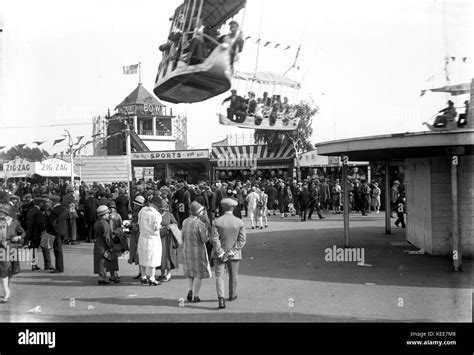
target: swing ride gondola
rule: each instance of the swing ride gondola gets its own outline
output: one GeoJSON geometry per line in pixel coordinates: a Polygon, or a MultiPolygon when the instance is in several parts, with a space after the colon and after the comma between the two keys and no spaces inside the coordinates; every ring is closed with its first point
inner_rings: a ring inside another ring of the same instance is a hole
{"type": "Polygon", "coordinates": [[[225,42],[221,43],[217,37],[219,28],[245,8],[246,0],[186,0],[176,9],[171,21],[171,27],[168,38],[168,42],[160,47],[163,55],[155,81],[154,93],[162,100],[173,103],[193,103],[203,101],[228,91],[231,87],[232,71],[231,54],[232,46],[225,42]],[[196,62],[193,57],[194,41],[200,41],[199,45],[204,54],[204,59],[196,62]]]}
{"type": "Polygon", "coordinates": [[[248,104],[244,104],[239,107],[232,109],[230,105],[222,105],[221,110],[218,114],[220,124],[230,126],[235,126],[243,128],[266,130],[279,130],[284,131],[295,130],[298,126],[301,114],[297,106],[291,106],[285,101],[281,103],[281,93],[290,90],[294,91],[294,99],[301,86],[296,81],[275,73],[269,72],[256,72],[252,73],[240,72],[235,72],[234,76],[235,82],[242,81],[246,83],[256,84],[258,96],[264,90],[272,89],[272,95],[254,102],[255,108],[249,108],[253,105],[248,104]],[[274,95],[278,92],[280,95],[274,95]]]}

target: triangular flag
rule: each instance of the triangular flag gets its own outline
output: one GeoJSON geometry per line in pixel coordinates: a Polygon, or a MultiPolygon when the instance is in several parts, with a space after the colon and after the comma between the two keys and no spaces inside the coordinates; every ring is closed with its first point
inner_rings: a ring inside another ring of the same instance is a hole
{"type": "Polygon", "coordinates": [[[455,61],[456,59],[456,57],[451,57],[452,61],[455,61]]]}
{"type": "Polygon", "coordinates": [[[464,57],[462,58],[463,62],[467,62],[466,61],[468,58],[469,57],[464,57]]]}
{"type": "Polygon", "coordinates": [[[284,50],[289,50],[287,49],[291,48],[291,46],[287,46],[284,50]]]}
{"type": "Polygon", "coordinates": [[[32,142],[39,146],[43,144],[44,143],[46,142],[44,141],[34,141],[36,142],[32,142]]]}
{"type": "Polygon", "coordinates": [[[65,138],[60,139],[54,140],[53,146],[65,140],[65,138]]]}
{"type": "Polygon", "coordinates": [[[264,46],[265,47],[271,43],[271,41],[267,41],[264,46]]]}
{"type": "Polygon", "coordinates": [[[276,49],[279,45],[280,46],[279,42],[278,44],[276,44],[274,48],[276,49]]]}
{"type": "Polygon", "coordinates": [[[76,144],[77,146],[80,142],[84,137],[85,136],[81,136],[77,137],[78,139],[78,140],[76,144]]]}
{"type": "Polygon", "coordinates": [[[420,97],[424,96],[426,92],[426,90],[421,90],[420,95],[420,97]]]}

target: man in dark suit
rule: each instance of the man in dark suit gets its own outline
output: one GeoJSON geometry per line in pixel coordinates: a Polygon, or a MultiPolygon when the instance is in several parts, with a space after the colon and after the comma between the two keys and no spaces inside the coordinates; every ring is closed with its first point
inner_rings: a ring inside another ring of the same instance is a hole
{"type": "Polygon", "coordinates": [[[119,191],[119,195],[116,199],[115,201],[117,210],[117,213],[121,216],[122,220],[128,220],[129,208],[129,201],[124,188],[120,188],[119,191]]]}
{"type": "MultiPolygon", "coordinates": [[[[33,201],[33,207],[29,209],[26,218],[26,230],[25,241],[33,251],[32,271],[41,270],[37,265],[37,256],[38,248],[40,248],[42,234],[45,230],[45,218],[44,214],[45,204],[47,200],[43,198],[38,198],[33,201]]],[[[42,249],[45,267],[45,270],[52,270],[50,254],[48,249],[42,249]]]]}
{"type": "Polygon", "coordinates": [[[51,234],[55,236],[53,247],[53,252],[54,252],[56,268],[51,273],[64,273],[64,262],[63,257],[62,242],[68,239],[69,227],[70,222],[68,209],[64,206],[60,204],[60,196],[56,195],[52,195],[50,199],[51,199],[52,203],[52,209],[48,219],[47,227],[47,231],[51,234]]]}
{"type": "Polygon", "coordinates": [[[242,258],[242,249],[245,245],[246,241],[246,235],[244,222],[233,215],[234,208],[237,207],[237,201],[229,198],[224,198],[221,203],[225,211],[224,215],[218,218],[213,226],[212,239],[213,248],[211,256],[214,262],[218,300],[219,300],[218,306],[220,309],[225,308],[224,275],[226,267],[229,273],[229,301],[234,301],[237,297],[237,282],[239,265],[242,258]]]}
{"type": "Polygon", "coordinates": [[[99,206],[99,202],[94,195],[93,191],[89,190],[86,193],[86,199],[84,203],[84,217],[86,225],[88,232],[86,241],[91,242],[94,237],[94,223],[98,220],[97,213],[97,209],[99,206]]]}
{"type": "Polygon", "coordinates": [[[299,196],[299,203],[301,212],[301,221],[306,221],[306,217],[308,208],[310,204],[312,197],[307,185],[304,185],[302,190],[299,196]]]}
{"type": "Polygon", "coordinates": [[[70,222],[69,224],[70,230],[68,241],[73,245],[77,245],[77,227],[76,220],[78,217],[77,209],[78,211],[78,203],[74,196],[74,189],[72,185],[68,184],[66,187],[66,195],[63,196],[62,201],[62,205],[68,209],[70,222]]]}

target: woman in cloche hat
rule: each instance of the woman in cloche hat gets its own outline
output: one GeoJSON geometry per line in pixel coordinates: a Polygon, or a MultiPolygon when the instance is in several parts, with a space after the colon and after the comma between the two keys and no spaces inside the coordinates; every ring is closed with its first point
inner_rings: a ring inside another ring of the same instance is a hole
{"type": "Polygon", "coordinates": [[[0,203],[0,276],[2,280],[2,287],[4,291],[4,295],[2,303],[6,303],[9,301],[11,293],[10,286],[12,276],[19,273],[20,268],[18,254],[14,261],[9,260],[13,252],[17,252],[17,243],[19,243],[25,235],[25,232],[17,220],[14,215],[12,206],[8,203],[0,203]]]}
{"type": "Polygon", "coordinates": [[[190,206],[191,215],[184,220],[182,230],[184,249],[183,247],[184,261],[184,276],[187,277],[189,288],[187,299],[190,302],[200,302],[199,293],[202,279],[210,278],[212,274],[210,267],[206,246],[206,243],[209,239],[208,230],[206,224],[198,217],[205,212],[204,206],[195,201],[190,206]]]}

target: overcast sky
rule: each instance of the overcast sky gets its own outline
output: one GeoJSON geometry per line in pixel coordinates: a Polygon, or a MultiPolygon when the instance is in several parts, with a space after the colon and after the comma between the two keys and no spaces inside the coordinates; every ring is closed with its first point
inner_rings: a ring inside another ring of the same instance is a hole
{"type": "MultiPolygon", "coordinates": [[[[450,63],[451,83],[468,82],[473,76],[474,55],[473,51],[474,15],[472,1],[395,0],[376,1],[249,0],[246,11],[235,18],[243,24],[244,36],[253,36],[246,43],[237,69],[247,71],[255,70],[257,47],[255,43],[261,29],[262,43],[273,42],[260,50],[258,70],[285,73],[295,60],[296,49],[301,43],[301,52],[298,61],[299,70],[292,69],[287,76],[302,82],[303,88],[298,95],[299,99],[312,99],[321,111],[314,121],[313,142],[369,135],[423,130],[422,123],[444,107],[447,96],[428,92],[423,98],[419,96],[420,90],[444,84],[444,58],[446,54],[458,58],[450,63]]],[[[66,149],[63,142],[53,148],[51,142],[69,130],[73,136],[91,135],[91,125],[73,125],[65,127],[6,128],[11,127],[82,123],[91,122],[93,116],[103,115],[122,101],[138,84],[138,75],[122,75],[122,66],[142,62],[142,83],[151,93],[161,54],[157,48],[167,39],[170,16],[181,0],[116,0],[110,1],[0,0],[0,22],[4,31],[0,35],[0,146],[46,140],[45,148],[52,153],[66,149]]],[[[169,105],[177,113],[188,113],[188,143],[194,148],[209,148],[211,143],[222,139],[229,133],[249,131],[218,125],[217,115],[223,96],[202,103],[189,105],[169,105]]],[[[464,95],[455,101],[461,107],[464,95]]],[[[239,92],[244,94],[245,86],[239,86],[239,92]]]]}

